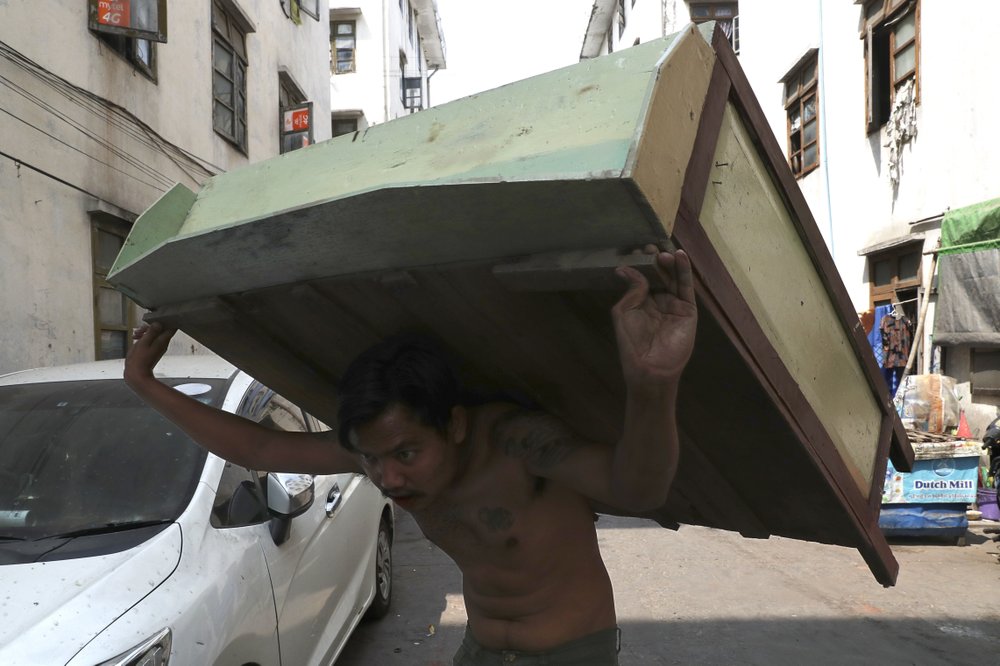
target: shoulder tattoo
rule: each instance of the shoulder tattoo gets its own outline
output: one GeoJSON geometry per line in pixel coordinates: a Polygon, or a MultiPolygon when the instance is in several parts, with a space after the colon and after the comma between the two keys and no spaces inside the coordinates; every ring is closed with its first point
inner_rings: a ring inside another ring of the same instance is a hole
{"type": "Polygon", "coordinates": [[[540,469],[546,469],[563,461],[578,448],[579,444],[570,429],[558,419],[545,413],[522,410],[515,410],[498,418],[492,429],[492,441],[501,448],[506,455],[524,460],[529,467],[540,469]]]}

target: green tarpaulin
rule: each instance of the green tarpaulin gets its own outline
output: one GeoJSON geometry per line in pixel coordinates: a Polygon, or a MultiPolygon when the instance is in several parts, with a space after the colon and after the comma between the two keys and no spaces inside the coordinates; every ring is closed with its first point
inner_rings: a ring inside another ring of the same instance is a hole
{"type": "Polygon", "coordinates": [[[948,212],[943,219],[938,279],[939,290],[933,339],[938,345],[970,345],[989,346],[1000,345],[1000,233],[1000,199],[994,199],[948,212]]]}
{"type": "Polygon", "coordinates": [[[940,254],[944,255],[993,249],[1000,249],[1000,199],[995,199],[947,212],[942,221],[942,232],[940,254]]]}

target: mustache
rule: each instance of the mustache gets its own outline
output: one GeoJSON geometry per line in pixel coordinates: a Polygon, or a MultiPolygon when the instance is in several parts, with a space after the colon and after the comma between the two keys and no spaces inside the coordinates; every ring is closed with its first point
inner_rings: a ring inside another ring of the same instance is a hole
{"type": "Polygon", "coordinates": [[[417,497],[421,494],[419,493],[408,491],[389,491],[380,486],[377,486],[384,498],[391,499],[407,499],[417,497]]]}

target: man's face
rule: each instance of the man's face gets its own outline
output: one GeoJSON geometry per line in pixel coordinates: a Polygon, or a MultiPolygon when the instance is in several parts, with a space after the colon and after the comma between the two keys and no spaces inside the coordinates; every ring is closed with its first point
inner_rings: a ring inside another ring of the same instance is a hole
{"type": "Polygon", "coordinates": [[[464,439],[464,412],[459,408],[453,409],[453,417],[445,435],[422,423],[409,408],[397,404],[389,407],[377,418],[357,428],[354,434],[355,449],[360,453],[365,473],[381,490],[401,507],[410,511],[424,507],[439,497],[453,480],[456,468],[458,442],[464,439]]]}

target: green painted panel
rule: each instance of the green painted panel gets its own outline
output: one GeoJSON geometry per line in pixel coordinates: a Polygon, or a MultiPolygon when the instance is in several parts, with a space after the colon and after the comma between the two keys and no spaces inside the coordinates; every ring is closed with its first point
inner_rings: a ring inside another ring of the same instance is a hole
{"type": "Polygon", "coordinates": [[[182,184],[177,184],[164,194],[137,219],[111,270],[112,273],[129,264],[144,253],[162,244],[177,234],[196,199],[196,195],[182,184]]]}
{"type": "Polygon", "coordinates": [[[621,173],[655,78],[656,65],[673,38],[664,38],[625,51],[621,56],[594,59],[494,89],[375,126],[213,178],[200,195],[180,233],[191,234],[384,187],[461,183],[588,178],[621,173]]]}
{"type": "Polygon", "coordinates": [[[855,468],[861,494],[868,498],[874,471],[882,414],[834,305],[829,298],[818,273],[746,129],[730,104],[726,111],[714,161],[725,166],[713,171],[699,219],[755,316],[844,459],[855,468]]]}

